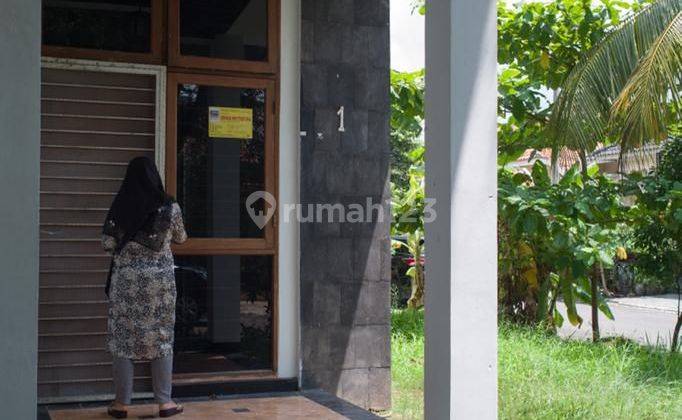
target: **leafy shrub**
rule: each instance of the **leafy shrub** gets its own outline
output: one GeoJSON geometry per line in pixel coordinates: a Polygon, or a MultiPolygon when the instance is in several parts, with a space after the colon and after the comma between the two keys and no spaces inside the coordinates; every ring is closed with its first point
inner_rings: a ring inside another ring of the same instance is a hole
{"type": "MultiPolygon", "coordinates": [[[[575,166],[569,170],[558,183],[552,185],[545,164],[537,161],[530,176],[501,169],[498,178],[498,211],[499,265],[498,288],[500,308],[507,317],[531,322],[536,321],[561,326],[563,318],[556,308],[557,299],[562,298],[567,307],[568,320],[575,326],[583,323],[576,309],[576,301],[591,302],[590,276],[599,263],[611,267],[617,247],[621,244],[618,225],[624,220],[626,208],[620,202],[619,185],[599,174],[596,166],[591,167],[582,175],[575,166]]],[[[598,292],[598,307],[608,318],[613,317],[602,295],[598,292]]]]}

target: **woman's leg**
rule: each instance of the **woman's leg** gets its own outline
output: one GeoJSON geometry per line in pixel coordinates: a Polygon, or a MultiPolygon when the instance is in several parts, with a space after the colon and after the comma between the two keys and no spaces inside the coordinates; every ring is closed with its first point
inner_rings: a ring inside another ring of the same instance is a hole
{"type": "Polygon", "coordinates": [[[113,361],[113,376],[115,385],[116,397],[115,402],[122,405],[130,405],[133,389],[133,361],[130,359],[114,356],[113,361]]]}
{"type": "Polygon", "coordinates": [[[173,358],[172,354],[162,358],[152,360],[151,364],[153,388],[155,400],[160,405],[171,403],[172,376],[173,358]]]}

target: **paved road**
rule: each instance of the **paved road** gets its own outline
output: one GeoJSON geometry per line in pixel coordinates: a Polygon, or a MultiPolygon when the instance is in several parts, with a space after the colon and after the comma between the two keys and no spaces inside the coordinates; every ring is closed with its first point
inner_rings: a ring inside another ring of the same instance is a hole
{"type": "MultiPolygon", "coordinates": [[[[600,329],[602,337],[621,336],[632,339],[644,344],[669,346],[677,317],[676,313],[677,307],[677,295],[664,295],[652,297],[622,298],[609,300],[609,305],[616,320],[609,320],[600,311],[599,318],[600,329]]],[[[578,312],[584,321],[581,328],[573,327],[566,321],[559,332],[560,336],[582,339],[591,339],[591,310],[589,305],[578,304],[578,312]]],[[[565,317],[565,308],[562,303],[559,308],[565,317]]]]}

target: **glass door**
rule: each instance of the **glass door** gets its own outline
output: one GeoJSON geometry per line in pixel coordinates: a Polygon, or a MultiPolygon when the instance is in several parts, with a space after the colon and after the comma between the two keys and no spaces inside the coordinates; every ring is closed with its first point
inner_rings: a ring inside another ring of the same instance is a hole
{"type": "Polygon", "coordinates": [[[167,190],[175,195],[182,209],[189,238],[185,244],[175,247],[176,279],[178,293],[176,319],[176,372],[181,374],[220,373],[275,369],[274,344],[276,237],[276,207],[264,197],[276,197],[275,167],[276,153],[274,131],[275,93],[273,80],[172,73],[168,77],[168,95],[167,190]]]}

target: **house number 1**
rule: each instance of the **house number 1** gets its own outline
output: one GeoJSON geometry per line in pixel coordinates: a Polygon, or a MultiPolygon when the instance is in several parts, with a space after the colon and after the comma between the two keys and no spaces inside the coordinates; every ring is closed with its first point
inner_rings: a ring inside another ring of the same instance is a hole
{"type": "Polygon", "coordinates": [[[337,114],[339,117],[339,124],[338,131],[341,132],[345,132],[344,119],[344,106],[340,106],[339,110],[338,110],[337,114]]]}

